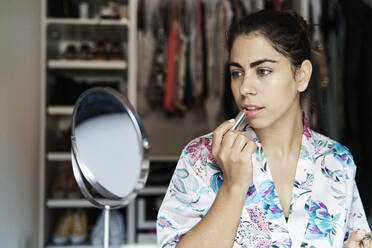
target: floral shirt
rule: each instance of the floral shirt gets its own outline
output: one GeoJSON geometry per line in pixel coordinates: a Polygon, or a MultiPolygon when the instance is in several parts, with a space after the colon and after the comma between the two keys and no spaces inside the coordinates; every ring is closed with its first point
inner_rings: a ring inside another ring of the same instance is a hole
{"type": "MultiPolygon", "coordinates": [[[[356,166],[348,149],[339,143],[314,131],[310,130],[305,119],[300,155],[296,172],[288,221],[286,221],[274,183],[261,145],[253,130],[249,128],[244,131],[257,145],[257,151],[252,155],[253,171],[253,182],[247,193],[233,247],[244,247],[249,248],[274,247],[278,248],[297,247],[322,248],[327,247],[343,247],[344,242],[352,231],[363,229],[370,231],[355,181],[356,166]]],[[[211,152],[212,134],[208,134],[192,141],[185,147],[179,160],[163,202],[158,213],[157,228],[158,244],[162,247],[175,247],[180,238],[206,215],[214,200],[223,181],[223,175],[211,152]]]]}

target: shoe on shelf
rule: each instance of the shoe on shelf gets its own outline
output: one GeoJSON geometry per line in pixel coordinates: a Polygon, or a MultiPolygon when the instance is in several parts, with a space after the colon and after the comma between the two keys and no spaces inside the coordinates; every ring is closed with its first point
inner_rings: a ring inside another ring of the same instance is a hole
{"type": "Polygon", "coordinates": [[[66,185],[65,175],[60,174],[55,177],[55,181],[53,182],[51,190],[51,194],[52,198],[56,199],[60,199],[65,197],[66,185]]]}
{"type": "Polygon", "coordinates": [[[113,42],[112,42],[110,54],[110,60],[122,60],[124,59],[123,50],[122,50],[120,41],[115,41],[113,42]]]}
{"type": "Polygon", "coordinates": [[[128,17],[128,6],[126,5],[120,5],[118,9],[118,12],[120,19],[127,19],[128,17]]]}
{"type": "Polygon", "coordinates": [[[104,228],[104,215],[103,210],[101,214],[100,213],[93,228],[90,235],[90,240],[92,245],[101,245],[103,244],[104,228]]]}
{"type": "Polygon", "coordinates": [[[76,49],[75,45],[70,44],[70,46],[69,44],[63,52],[62,51],[61,57],[62,59],[71,60],[76,59],[77,57],[77,47],[76,49]]]}
{"type": "MultiPolygon", "coordinates": [[[[110,237],[109,237],[111,246],[112,245],[119,245],[124,244],[125,236],[124,220],[123,217],[118,210],[113,210],[111,211],[110,212],[110,237]]],[[[90,235],[90,238],[92,245],[103,245],[104,241],[104,212],[102,212],[99,216],[96,222],[90,235]]]]}
{"type": "Polygon", "coordinates": [[[120,212],[116,210],[113,210],[110,217],[110,244],[113,245],[120,245],[124,244],[125,234],[124,218],[120,212]]]}
{"type": "Polygon", "coordinates": [[[73,176],[72,171],[67,177],[67,194],[67,198],[73,199],[77,199],[82,197],[82,195],[75,179],[73,176]]]}
{"type": "Polygon", "coordinates": [[[67,183],[68,171],[69,173],[68,167],[61,165],[58,169],[57,174],[54,178],[54,179],[51,186],[51,197],[55,199],[59,199],[64,198],[66,197],[67,187],[68,187],[67,183]]]}
{"type": "Polygon", "coordinates": [[[70,236],[70,240],[72,244],[79,244],[83,243],[86,239],[87,235],[87,215],[85,211],[81,209],[79,209],[72,214],[72,226],[70,236]]]}
{"type": "Polygon", "coordinates": [[[100,11],[100,15],[101,19],[119,19],[119,9],[120,5],[117,3],[113,1],[108,1],[105,6],[101,6],[100,11]]]}
{"type": "Polygon", "coordinates": [[[91,47],[86,43],[82,43],[80,47],[80,49],[77,54],[77,58],[81,60],[88,60],[92,59],[92,54],[91,47]]]}
{"type": "Polygon", "coordinates": [[[61,245],[66,244],[69,240],[69,238],[72,226],[72,212],[69,210],[67,210],[60,218],[57,223],[55,230],[54,229],[52,240],[53,238],[53,243],[57,245],[61,245]]]}
{"type": "Polygon", "coordinates": [[[96,41],[94,46],[93,53],[93,59],[98,60],[106,60],[107,58],[106,45],[104,41],[96,41]]]}

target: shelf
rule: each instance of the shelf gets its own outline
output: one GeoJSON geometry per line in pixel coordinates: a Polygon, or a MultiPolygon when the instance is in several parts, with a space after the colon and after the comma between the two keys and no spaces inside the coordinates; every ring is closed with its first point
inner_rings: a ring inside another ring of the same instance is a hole
{"type": "Polygon", "coordinates": [[[150,155],[150,161],[157,162],[177,162],[179,160],[179,156],[165,155],[150,155]]]}
{"type": "Polygon", "coordinates": [[[142,189],[139,194],[141,196],[154,195],[158,195],[165,194],[167,190],[167,186],[144,186],[146,187],[142,189]]]}
{"type": "Polygon", "coordinates": [[[65,115],[69,116],[72,115],[74,106],[49,106],[47,109],[47,113],[50,115],[65,115]]]}
{"type": "Polygon", "coordinates": [[[66,162],[71,161],[71,156],[70,152],[49,152],[47,155],[47,160],[51,162],[66,162]]]}
{"type": "Polygon", "coordinates": [[[49,25],[90,25],[115,26],[127,26],[128,24],[128,19],[114,20],[91,19],[87,19],[67,18],[49,18],[47,19],[46,20],[46,24],[49,25]]]}
{"type": "MultiPolygon", "coordinates": [[[[47,207],[52,208],[91,208],[95,207],[94,205],[87,200],[83,199],[48,199],[46,203],[47,207]]],[[[106,202],[109,203],[112,201],[108,200],[102,200],[102,202],[106,202]]]]}
{"type": "MultiPolygon", "coordinates": [[[[69,152],[49,152],[47,155],[47,159],[52,162],[55,161],[69,161],[71,160],[69,152]]],[[[158,162],[164,162],[162,161],[169,162],[176,162],[179,158],[175,156],[151,156],[149,161],[158,162]]],[[[54,106],[48,108],[48,114],[57,115],[61,115],[65,114],[68,115],[68,106],[65,107],[66,109],[55,107],[54,106]],[[50,112],[49,108],[52,108],[50,112]]],[[[72,113],[72,109],[70,114],[71,115],[72,113]]]]}
{"type": "MultiPolygon", "coordinates": [[[[122,245],[110,245],[110,248],[155,248],[159,247],[155,244],[126,244],[122,245]]],[[[101,246],[93,245],[74,245],[70,244],[72,245],[49,245],[45,247],[48,248],[101,248],[104,246],[100,245],[101,246]]]]}
{"type": "MultiPolygon", "coordinates": [[[[93,207],[95,206],[88,201],[89,200],[81,199],[48,199],[46,203],[47,207],[52,208],[78,208],[93,207]]],[[[140,191],[139,195],[141,196],[150,195],[161,195],[166,193],[167,187],[161,186],[148,186],[150,187],[146,187],[140,191]]],[[[104,202],[111,202],[108,200],[101,200],[104,202]]]]}
{"type": "MultiPolygon", "coordinates": [[[[72,245],[51,245],[45,246],[48,248],[102,248],[102,245],[74,245],[70,244],[72,245]]],[[[110,245],[110,248],[125,248],[129,246],[124,245],[120,245],[114,246],[110,245]]]]}
{"type": "Polygon", "coordinates": [[[115,61],[93,60],[65,60],[61,59],[53,60],[52,59],[48,61],[48,67],[51,69],[91,69],[112,70],[123,70],[127,68],[127,65],[125,61],[117,60],[119,61],[115,61]]]}
{"type": "MultiPolygon", "coordinates": [[[[55,223],[61,210],[72,208],[85,208],[91,212],[96,207],[82,196],[75,198],[49,198],[50,186],[54,184],[55,175],[59,173],[60,167],[65,167],[71,164],[71,154],[68,139],[59,139],[65,127],[70,126],[74,108],[73,104],[64,93],[64,89],[57,87],[60,73],[78,83],[94,87],[109,87],[114,86],[122,94],[128,97],[129,102],[137,103],[137,69],[138,61],[137,50],[138,38],[136,25],[138,6],[138,1],[128,0],[120,4],[128,6],[128,18],[118,19],[103,19],[96,16],[84,19],[75,17],[69,18],[61,18],[52,16],[49,7],[54,0],[41,0],[41,21],[40,25],[41,37],[40,63],[41,67],[41,100],[40,104],[42,113],[40,120],[40,140],[41,144],[40,155],[41,159],[39,175],[40,179],[39,192],[39,213],[38,248],[46,247],[51,248],[89,248],[102,247],[102,245],[92,245],[88,240],[81,244],[74,244],[68,243],[61,245],[57,245],[51,242],[51,228],[55,223]],[[100,46],[99,42],[109,42],[104,46],[115,46],[118,42],[123,55],[108,60],[100,59],[96,56],[91,56],[89,60],[85,60],[77,55],[74,60],[61,56],[69,46],[74,46],[78,54],[82,49],[82,45],[87,44],[90,49],[89,53],[94,53],[100,46]],[[56,95],[66,98],[65,102],[56,97],[56,95]]],[[[137,235],[135,215],[135,201],[123,209],[126,213],[125,226],[126,244],[109,246],[116,248],[150,247],[154,248],[158,246],[138,246],[134,244],[137,235]]],[[[98,13],[99,8],[107,4],[103,1],[89,1],[90,12],[98,13]]],[[[98,196],[97,200],[104,204],[117,202],[98,196]]],[[[145,194],[155,194],[159,189],[145,190],[145,194]]]]}

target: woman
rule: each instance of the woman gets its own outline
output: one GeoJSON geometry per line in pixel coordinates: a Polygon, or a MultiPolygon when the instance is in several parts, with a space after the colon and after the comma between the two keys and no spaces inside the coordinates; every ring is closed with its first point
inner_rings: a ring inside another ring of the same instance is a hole
{"type": "Polygon", "coordinates": [[[194,140],[186,146],[181,156],[166,195],[159,211],[157,223],[158,241],[162,247],[271,247],[363,247],[362,238],[369,229],[354,178],[356,169],[351,155],[347,148],[333,140],[311,130],[300,106],[300,95],[307,89],[312,71],[310,41],[306,22],[294,13],[282,11],[260,11],[244,18],[230,28],[228,40],[228,48],[230,55],[230,64],[231,86],[236,104],[244,112],[249,123],[249,127],[242,131],[230,130],[235,120],[225,121],[213,133],[194,140]]]}

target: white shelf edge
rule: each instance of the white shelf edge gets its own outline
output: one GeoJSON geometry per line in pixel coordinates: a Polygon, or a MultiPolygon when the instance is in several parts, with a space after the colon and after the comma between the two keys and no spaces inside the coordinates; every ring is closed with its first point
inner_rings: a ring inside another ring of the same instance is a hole
{"type": "MultiPolygon", "coordinates": [[[[74,245],[70,244],[72,245],[47,245],[46,248],[101,248],[104,246],[100,245],[74,245]]],[[[125,244],[121,245],[110,245],[110,248],[133,248],[137,246],[137,244],[125,244]]],[[[142,244],[138,247],[158,248],[157,247],[155,243],[153,244],[142,244]]]]}
{"type": "MultiPolygon", "coordinates": [[[[49,161],[69,161],[71,160],[69,152],[49,152],[47,155],[48,162],[49,161]]],[[[150,161],[152,162],[163,161],[174,162],[172,161],[177,162],[178,158],[179,157],[173,156],[150,156],[150,161]]],[[[56,112],[52,112],[55,114],[59,111],[62,112],[62,110],[57,110],[56,112]]],[[[48,114],[49,112],[49,107],[48,109],[48,114]]],[[[66,112],[67,114],[67,111],[66,112]]]]}
{"type": "MultiPolygon", "coordinates": [[[[74,245],[70,244],[72,245],[47,245],[46,248],[102,248],[102,245],[74,245]]],[[[110,248],[126,248],[127,246],[123,244],[124,245],[118,245],[114,246],[110,245],[110,248]]]]}
{"type": "Polygon", "coordinates": [[[155,162],[177,162],[179,160],[179,156],[165,155],[150,155],[150,161],[155,162]]]}
{"type": "MultiPolygon", "coordinates": [[[[47,245],[46,248],[101,248],[104,246],[100,245],[74,245],[70,244],[72,245],[47,245]]],[[[132,248],[136,247],[136,244],[130,245],[132,244],[125,244],[121,245],[110,245],[110,248],[132,248]]],[[[153,248],[157,247],[156,244],[142,244],[144,245],[140,247],[146,247],[153,248]]]]}
{"type": "MultiPolygon", "coordinates": [[[[51,198],[47,199],[46,204],[48,208],[64,208],[75,207],[77,208],[82,207],[80,208],[89,207],[95,207],[87,200],[82,198],[80,199],[56,199],[51,198]]],[[[149,186],[144,188],[140,191],[138,195],[142,196],[149,195],[161,195],[166,193],[167,189],[167,187],[163,186],[149,186]]],[[[103,202],[105,201],[110,202],[109,200],[102,200],[103,202]]]]}
{"type": "MultiPolygon", "coordinates": [[[[46,203],[47,207],[50,208],[71,208],[69,207],[76,208],[94,208],[95,206],[87,200],[85,199],[48,199],[46,203]]],[[[110,200],[103,200],[102,198],[102,202],[105,202],[110,203],[110,200]]]]}
{"type": "Polygon", "coordinates": [[[71,161],[71,156],[70,152],[48,152],[47,155],[47,160],[51,162],[64,162],[71,161]]]}
{"type": "Polygon", "coordinates": [[[72,115],[74,106],[54,106],[52,105],[47,108],[47,113],[50,115],[72,115]]]}
{"type": "Polygon", "coordinates": [[[121,60],[106,61],[104,60],[75,60],[55,59],[50,59],[48,62],[48,68],[53,69],[92,69],[113,70],[124,70],[127,68],[127,64],[125,61],[121,60]]]}
{"type": "Polygon", "coordinates": [[[146,186],[141,190],[140,190],[139,194],[140,196],[151,195],[156,195],[165,194],[167,190],[168,186],[146,186]]]}
{"type": "Polygon", "coordinates": [[[128,19],[111,20],[103,19],[89,19],[69,18],[48,18],[47,17],[46,22],[47,25],[51,24],[55,24],[60,25],[58,24],[65,25],[93,25],[112,26],[127,26],[129,22],[128,19]]]}

